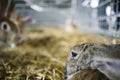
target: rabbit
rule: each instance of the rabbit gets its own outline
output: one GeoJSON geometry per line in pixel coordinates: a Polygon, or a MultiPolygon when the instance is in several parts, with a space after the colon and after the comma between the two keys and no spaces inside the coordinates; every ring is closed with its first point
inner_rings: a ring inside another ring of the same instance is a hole
{"type": "Polygon", "coordinates": [[[8,18],[4,17],[0,19],[0,46],[4,46],[8,45],[12,47],[15,47],[17,43],[18,45],[19,41],[20,43],[22,39],[22,34],[21,30],[22,30],[20,26],[17,25],[12,21],[8,18]]]}
{"type": "Polygon", "coordinates": [[[119,80],[120,78],[120,46],[119,44],[113,45],[108,45],[97,43],[85,43],[83,44],[74,46],[71,50],[66,63],[66,74],[67,80],[68,80],[73,77],[76,73],[80,73],[83,70],[87,68],[89,68],[98,70],[105,75],[105,76],[111,80],[119,80]]]}
{"type": "Polygon", "coordinates": [[[21,24],[22,24],[19,17],[14,18],[15,10],[14,9],[15,5],[15,1],[13,0],[5,0],[7,1],[1,0],[0,3],[1,4],[0,7],[1,5],[0,10],[0,47],[2,47],[8,45],[12,47],[13,47],[17,46],[15,45],[21,42],[22,40],[22,34],[24,29],[23,28],[21,24]]]}

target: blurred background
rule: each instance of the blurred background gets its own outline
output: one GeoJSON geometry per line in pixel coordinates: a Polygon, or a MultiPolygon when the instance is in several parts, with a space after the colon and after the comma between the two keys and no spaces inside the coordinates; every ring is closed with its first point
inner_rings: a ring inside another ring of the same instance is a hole
{"type": "Polygon", "coordinates": [[[53,26],[65,28],[67,26],[72,22],[75,24],[78,29],[86,30],[92,32],[96,32],[105,34],[109,34],[110,36],[119,37],[119,20],[120,4],[119,0],[106,0],[108,1],[102,0],[15,0],[16,6],[15,5],[15,10],[21,15],[24,17],[25,16],[29,16],[35,19],[35,22],[32,24],[27,24],[32,27],[35,26],[53,26]]]}
{"type": "MultiPolygon", "coordinates": [[[[83,0],[34,0],[36,1],[32,0],[15,0],[16,4],[15,8],[17,12],[21,14],[23,16],[30,16],[36,20],[37,21],[33,24],[30,24],[30,26],[53,26],[65,28],[65,26],[69,25],[70,22],[72,22],[76,25],[78,29],[86,29],[84,30],[88,29],[89,30],[87,27],[91,27],[92,28],[91,30],[95,30],[93,29],[96,28],[95,31],[98,28],[97,21],[95,20],[97,16],[96,11],[97,10],[95,10],[90,7],[86,7],[81,4],[85,1],[83,0]]],[[[90,4],[85,4],[88,5],[90,4]]]]}
{"type": "MultiPolygon", "coordinates": [[[[25,23],[24,28],[22,29],[24,33],[20,34],[20,39],[22,35],[23,37],[23,43],[22,41],[16,46],[12,44],[15,42],[8,44],[11,46],[9,47],[0,47],[0,80],[65,80],[66,71],[65,68],[66,61],[69,54],[70,50],[74,45],[79,44],[91,42],[95,43],[112,44],[116,44],[120,43],[120,40],[119,40],[120,36],[120,1],[118,0],[15,0],[15,6],[14,8],[16,13],[20,15],[23,19],[21,20],[28,20],[29,23],[25,23]],[[118,40],[118,41],[119,42],[115,41],[112,42],[113,39],[118,40]]],[[[84,79],[84,74],[82,80],[106,80],[106,77],[101,74],[98,70],[96,74],[91,77],[92,73],[88,71],[84,73],[87,74],[87,79],[84,79]],[[101,77],[97,77],[100,79],[93,79],[96,75],[101,77]]],[[[14,11],[13,13],[13,19],[14,17],[14,11]]],[[[5,27],[6,30],[6,25],[3,28],[5,27]]],[[[82,75],[84,72],[81,75],[82,78],[82,75]]],[[[19,24],[19,19],[18,22],[19,24]]]]}

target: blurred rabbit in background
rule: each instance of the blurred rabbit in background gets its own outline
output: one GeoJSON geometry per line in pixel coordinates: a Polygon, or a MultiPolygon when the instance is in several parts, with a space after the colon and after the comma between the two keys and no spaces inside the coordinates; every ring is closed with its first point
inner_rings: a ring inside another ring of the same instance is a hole
{"type": "Polygon", "coordinates": [[[24,23],[27,22],[31,22],[32,20],[30,17],[24,18],[17,13],[15,12],[14,8],[15,4],[14,0],[0,0],[0,5],[1,3],[0,8],[0,46],[5,46],[7,45],[12,47],[13,49],[16,45],[16,44],[20,43],[24,40],[23,38],[24,28],[25,30],[24,26],[24,23]]]}

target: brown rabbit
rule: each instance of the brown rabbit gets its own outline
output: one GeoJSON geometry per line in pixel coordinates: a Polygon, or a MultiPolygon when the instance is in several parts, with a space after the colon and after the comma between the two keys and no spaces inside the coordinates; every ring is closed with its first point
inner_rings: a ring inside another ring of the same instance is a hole
{"type": "Polygon", "coordinates": [[[2,19],[1,17],[0,24],[0,42],[1,42],[0,46],[10,45],[12,47],[13,46],[14,48],[15,44],[19,43],[22,39],[22,33],[20,28],[18,27],[20,26],[18,26],[12,21],[7,18],[3,17],[2,19]]]}
{"type": "Polygon", "coordinates": [[[22,34],[24,29],[23,28],[23,24],[21,20],[21,16],[20,18],[15,12],[14,9],[14,4],[15,6],[14,0],[0,0],[0,5],[1,3],[0,7],[1,5],[0,10],[0,46],[4,46],[9,45],[12,47],[15,47],[15,43],[16,44],[22,41],[22,34]],[[16,14],[17,16],[16,18],[14,14],[16,14]]]}
{"type": "Polygon", "coordinates": [[[14,0],[0,0],[0,18],[5,17],[10,18],[11,14],[14,10],[15,3],[14,0]]]}
{"type": "Polygon", "coordinates": [[[70,79],[75,76],[76,73],[79,73],[80,74],[83,70],[88,68],[100,70],[99,71],[102,73],[107,77],[112,80],[119,80],[120,78],[120,45],[107,45],[96,43],[84,43],[86,44],[77,45],[72,48],[66,64],[66,76],[68,80],[72,80],[70,79]]]}

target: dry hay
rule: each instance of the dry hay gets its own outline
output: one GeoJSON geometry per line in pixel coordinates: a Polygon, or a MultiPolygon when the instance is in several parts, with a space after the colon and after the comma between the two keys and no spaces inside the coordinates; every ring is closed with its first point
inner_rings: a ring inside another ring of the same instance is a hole
{"type": "Polygon", "coordinates": [[[102,37],[103,36],[89,35],[82,32],[75,30],[72,32],[66,32],[65,30],[56,28],[39,28],[37,29],[28,29],[26,33],[25,34],[25,39],[26,39],[24,43],[20,45],[15,48],[1,48],[0,55],[0,80],[64,80],[65,72],[65,63],[71,47],[77,44],[80,44],[86,42],[97,42],[109,44],[109,42],[108,38],[102,37]]]}

